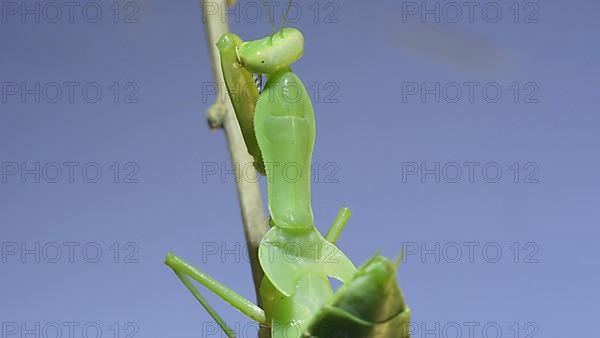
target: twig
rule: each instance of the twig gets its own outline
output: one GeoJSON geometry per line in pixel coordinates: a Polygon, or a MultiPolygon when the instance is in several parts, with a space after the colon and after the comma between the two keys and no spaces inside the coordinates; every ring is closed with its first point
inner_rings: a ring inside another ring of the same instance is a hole
{"type": "Polygon", "coordinates": [[[229,96],[223,93],[225,86],[220,64],[220,57],[215,44],[221,36],[228,31],[226,16],[223,12],[226,4],[230,5],[234,2],[230,0],[201,0],[202,9],[208,46],[211,56],[211,62],[214,78],[220,91],[215,102],[207,111],[207,118],[211,129],[223,128],[227,139],[228,147],[235,172],[237,193],[238,195],[244,229],[258,305],[262,307],[259,288],[263,275],[258,259],[258,246],[268,227],[264,209],[262,203],[258,183],[243,178],[245,174],[251,177],[256,177],[256,172],[251,164],[253,160],[248,153],[229,96]],[[243,176],[240,168],[245,168],[243,176]]]}

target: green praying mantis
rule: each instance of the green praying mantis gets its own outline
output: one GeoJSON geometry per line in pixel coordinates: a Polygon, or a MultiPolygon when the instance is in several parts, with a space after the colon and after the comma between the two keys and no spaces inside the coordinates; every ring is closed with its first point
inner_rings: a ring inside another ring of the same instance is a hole
{"type": "Polygon", "coordinates": [[[243,42],[239,36],[229,33],[224,34],[217,44],[220,54],[223,75],[249,154],[253,156],[256,170],[267,177],[267,188],[271,227],[259,245],[259,263],[265,275],[260,286],[261,308],[172,253],[167,254],[166,263],[230,338],[236,335],[203,297],[188,278],[195,280],[256,322],[270,327],[272,338],[330,337],[360,338],[409,338],[408,330],[410,314],[396,280],[396,271],[399,261],[393,262],[377,254],[357,269],[350,259],[335,245],[351,214],[348,208],[342,208],[326,235],[322,236],[315,226],[311,204],[310,167],[316,132],[313,106],[303,83],[289,66],[303,55],[304,39],[299,29],[283,28],[271,35],[258,40],[243,42]],[[281,168],[292,164],[299,173],[297,179],[290,180],[281,168]],[[255,82],[253,74],[266,75],[267,81],[262,92],[255,82]],[[340,280],[342,286],[334,293],[329,277],[340,280]],[[241,89],[245,89],[244,95],[239,95],[241,89]]]}

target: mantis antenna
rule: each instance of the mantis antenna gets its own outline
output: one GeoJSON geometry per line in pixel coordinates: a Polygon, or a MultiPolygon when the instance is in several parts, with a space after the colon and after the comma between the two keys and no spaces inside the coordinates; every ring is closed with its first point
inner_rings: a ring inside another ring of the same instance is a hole
{"type": "Polygon", "coordinates": [[[293,0],[289,0],[283,20],[281,28],[282,35],[283,33],[283,29],[285,25],[288,15],[291,5],[292,1],[293,0]]]}
{"type": "Polygon", "coordinates": [[[269,9],[269,8],[266,3],[266,0],[263,0],[263,6],[267,9],[269,21],[271,26],[272,31],[272,35],[275,31],[274,24],[273,16],[272,18],[271,13],[269,9]]]}

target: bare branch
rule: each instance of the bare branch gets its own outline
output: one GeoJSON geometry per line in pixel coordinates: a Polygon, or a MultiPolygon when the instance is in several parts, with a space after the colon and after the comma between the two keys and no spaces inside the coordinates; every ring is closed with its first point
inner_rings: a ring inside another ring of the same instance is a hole
{"type": "MultiPolygon", "coordinates": [[[[262,203],[258,182],[252,182],[243,176],[240,168],[244,168],[244,174],[250,177],[256,177],[256,172],[252,164],[252,158],[248,153],[229,96],[219,92],[216,100],[206,113],[210,128],[223,128],[227,139],[228,147],[235,170],[237,190],[246,240],[249,253],[257,301],[261,307],[260,293],[259,289],[263,274],[258,259],[258,247],[268,227],[267,221],[262,203]]],[[[226,16],[222,11],[226,8],[224,3],[233,4],[233,0],[201,0],[202,9],[208,46],[211,56],[211,62],[214,78],[220,91],[226,90],[220,64],[220,57],[215,44],[221,36],[228,31],[226,16]]]]}

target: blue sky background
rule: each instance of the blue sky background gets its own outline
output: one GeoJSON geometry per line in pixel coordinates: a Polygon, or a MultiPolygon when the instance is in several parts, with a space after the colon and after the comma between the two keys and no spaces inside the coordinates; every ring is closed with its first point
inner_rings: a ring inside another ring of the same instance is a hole
{"type": "MultiPolygon", "coordinates": [[[[423,2],[324,0],[298,3],[303,13],[291,23],[305,34],[305,54],[293,67],[313,96],[317,127],[313,205],[317,226],[325,232],[341,205],[349,205],[354,214],[338,245],[358,264],[379,250],[389,257],[409,248],[398,275],[415,322],[413,337],[425,337],[424,327],[435,337],[469,336],[469,325],[475,326],[475,337],[492,337],[499,326],[503,337],[585,337],[595,332],[598,276],[598,116],[600,77],[598,40],[600,3],[592,1],[518,1],[519,12],[507,2],[476,2],[471,18],[466,6],[457,20],[454,5],[439,1],[439,23],[432,13],[421,18],[423,2]],[[432,173],[421,179],[421,163],[431,170],[439,162],[439,184],[432,173]],[[439,104],[432,93],[421,97],[421,87],[434,88],[439,83],[439,104]],[[476,162],[472,181],[464,162],[476,162]],[[478,82],[471,100],[465,83],[478,82]],[[457,163],[463,175],[453,182],[457,163]],[[455,101],[456,83],[464,92],[455,101]],[[494,89],[503,90],[495,103],[494,89]]],[[[4,336],[15,337],[39,323],[38,337],[53,336],[55,322],[67,337],[67,322],[76,322],[75,337],[93,336],[98,326],[105,338],[134,332],[135,337],[218,337],[208,316],[161,261],[170,249],[247,297],[253,296],[233,178],[202,174],[213,162],[231,168],[222,132],[209,132],[203,114],[215,97],[204,89],[212,80],[199,3],[146,0],[140,2],[75,2],[72,18],[64,6],[61,17],[43,1],[2,1],[0,28],[0,82],[0,159],[3,167],[0,194],[0,319],[4,336]],[[32,173],[21,177],[23,162],[30,171],[39,162],[40,183],[32,173]],[[22,12],[39,4],[40,18],[22,12]],[[215,255],[208,255],[214,244],[225,246],[215,255]],[[75,82],[72,101],[65,83],[75,82]],[[65,162],[75,162],[71,180],[65,162]],[[55,99],[55,82],[62,90],[62,97],[55,99]],[[63,174],[55,179],[55,162],[63,174]],[[221,258],[224,247],[234,251],[221,258]]],[[[270,33],[266,13],[254,21],[257,2],[243,1],[230,15],[231,29],[248,41],[270,33]]],[[[208,296],[230,322],[247,326],[250,321],[214,297],[208,296]]],[[[426,0],[425,7],[435,10],[436,2],[426,0]]],[[[276,12],[277,23],[281,22],[282,3],[276,12]]]]}

